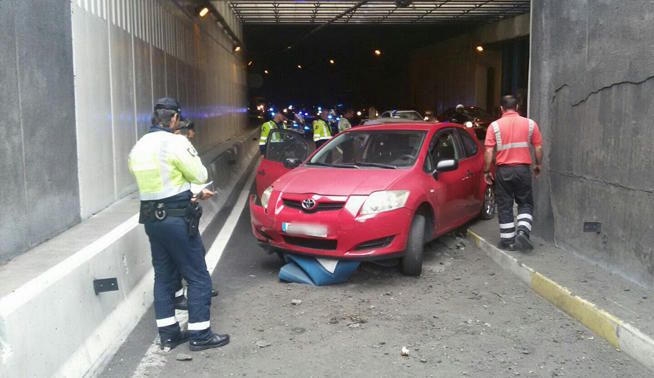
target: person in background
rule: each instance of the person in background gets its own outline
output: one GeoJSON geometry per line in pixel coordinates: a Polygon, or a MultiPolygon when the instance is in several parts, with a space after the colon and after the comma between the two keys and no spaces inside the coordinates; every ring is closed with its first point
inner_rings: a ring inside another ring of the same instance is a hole
{"type": "Polygon", "coordinates": [[[530,146],[534,146],[535,164],[532,169],[535,176],[539,176],[543,157],[542,138],[539,128],[535,121],[518,115],[517,99],[511,95],[507,95],[501,98],[502,117],[494,122],[488,127],[485,140],[485,151],[483,168],[486,182],[490,185],[494,182],[500,231],[500,248],[511,250],[517,249],[524,251],[534,249],[530,239],[532,229],[534,201],[533,202],[531,160],[530,146]],[[496,149],[496,179],[491,176],[490,167],[496,149]],[[517,225],[514,221],[513,208],[514,200],[518,205],[517,225]]]}
{"type": "Polygon", "coordinates": [[[261,154],[265,154],[266,146],[268,142],[268,138],[271,131],[276,129],[279,130],[285,129],[284,120],[287,118],[280,112],[274,113],[273,119],[269,121],[264,123],[261,127],[261,131],[259,141],[259,148],[261,154]]]}
{"type": "Polygon", "coordinates": [[[346,111],[340,119],[338,124],[338,128],[339,132],[342,132],[346,130],[351,128],[352,126],[349,120],[353,118],[354,113],[352,109],[347,109],[346,111]]]}
{"type": "Polygon", "coordinates": [[[317,149],[323,144],[332,138],[332,135],[329,127],[328,120],[329,115],[328,110],[325,109],[320,112],[319,118],[313,121],[313,139],[317,149]]]}

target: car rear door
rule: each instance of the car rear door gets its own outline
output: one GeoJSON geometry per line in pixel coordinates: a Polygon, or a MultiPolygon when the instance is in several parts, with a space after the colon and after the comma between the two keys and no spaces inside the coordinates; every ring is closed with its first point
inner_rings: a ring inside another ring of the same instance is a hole
{"type": "MultiPolygon", "coordinates": [[[[439,233],[448,231],[460,225],[467,218],[464,209],[471,194],[471,187],[467,185],[468,173],[465,169],[458,167],[451,171],[438,173],[427,180],[429,201],[436,212],[436,226],[439,233]]],[[[439,161],[450,159],[460,161],[463,155],[454,128],[447,128],[438,131],[431,141],[428,155],[426,160],[425,171],[433,172],[439,161]]]]}
{"type": "Polygon", "coordinates": [[[303,162],[315,149],[315,145],[311,142],[307,141],[302,134],[291,130],[271,130],[267,143],[266,151],[262,160],[257,169],[256,183],[255,183],[257,195],[261,196],[262,192],[275,181],[284,174],[291,170],[284,166],[284,161],[289,158],[298,159],[303,162]]]}

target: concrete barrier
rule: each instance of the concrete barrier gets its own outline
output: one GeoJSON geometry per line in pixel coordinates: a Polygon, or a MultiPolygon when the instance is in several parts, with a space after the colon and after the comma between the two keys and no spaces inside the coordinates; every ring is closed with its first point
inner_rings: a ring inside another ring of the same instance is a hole
{"type": "MultiPolygon", "coordinates": [[[[95,216],[37,247],[0,268],[0,280],[3,284],[0,290],[0,377],[82,376],[92,376],[101,371],[152,303],[153,275],[147,238],[138,220],[138,198],[133,195],[111,206],[95,216]],[[119,290],[95,294],[93,279],[117,277],[119,290]]],[[[247,172],[251,170],[258,157],[257,143],[252,141],[253,131],[236,140],[226,142],[201,155],[220,194],[204,204],[204,214],[201,224],[202,237],[212,234],[209,225],[221,209],[230,205],[243,184],[247,172]]]]}

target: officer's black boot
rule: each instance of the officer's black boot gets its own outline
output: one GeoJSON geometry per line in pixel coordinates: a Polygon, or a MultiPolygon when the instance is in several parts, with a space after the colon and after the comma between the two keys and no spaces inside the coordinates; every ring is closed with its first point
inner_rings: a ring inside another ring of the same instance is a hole
{"type": "Polygon", "coordinates": [[[516,238],[516,245],[519,250],[524,251],[529,251],[533,250],[533,245],[527,233],[523,231],[518,231],[516,238]]]}
{"type": "Polygon", "coordinates": [[[516,246],[514,242],[506,240],[502,240],[498,243],[498,247],[503,250],[511,251],[515,251],[516,250],[516,246]]]}
{"type": "Polygon", "coordinates": [[[190,340],[189,346],[191,351],[199,351],[208,349],[221,347],[226,345],[230,342],[230,338],[228,334],[221,335],[217,334],[213,334],[211,337],[205,340],[190,340]]]}
{"type": "Polygon", "coordinates": [[[211,296],[213,297],[217,297],[219,294],[218,290],[217,290],[213,288],[211,290],[211,296]]]}
{"type": "Polygon", "coordinates": [[[175,348],[177,346],[184,343],[189,340],[189,333],[186,331],[180,331],[180,332],[177,337],[164,339],[161,340],[160,347],[163,350],[171,350],[175,348]]]}

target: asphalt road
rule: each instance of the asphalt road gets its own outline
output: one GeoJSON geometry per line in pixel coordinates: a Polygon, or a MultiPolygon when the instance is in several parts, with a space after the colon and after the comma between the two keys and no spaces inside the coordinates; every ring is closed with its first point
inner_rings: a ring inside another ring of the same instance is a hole
{"type": "Polygon", "coordinates": [[[648,377],[651,373],[533,293],[513,276],[503,271],[470,243],[461,249],[453,237],[447,237],[430,245],[421,278],[404,277],[395,269],[366,264],[344,285],[322,287],[280,283],[276,277],[282,262],[275,256],[265,254],[256,244],[250,233],[248,209],[242,215],[213,277],[221,293],[212,308],[212,326],[215,331],[230,333],[232,343],[223,348],[200,352],[189,352],[186,344],[168,353],[157,353],[143,362],[143,356],[156,334],[152,311],[147,314],[104,372],[105,377],[130,377],[139,363],[139,376],[186,377],[250,376],[315,377],[331,376],[382,377],[415,376],[438,376],[505,377],[509,376],[648,377]],[[178,352],[193,356],[193,361],[176,361],[178,352]],[[409,356],[401,356],[402,346],[409,350],[409,356]],[[295,298],[303,302],[298,305],[291,304],[295,298]]]}

